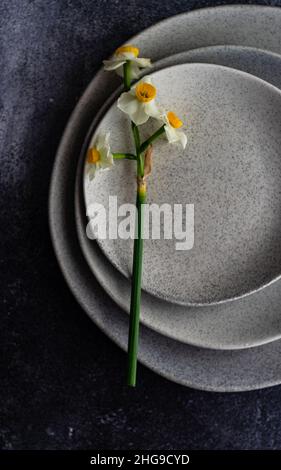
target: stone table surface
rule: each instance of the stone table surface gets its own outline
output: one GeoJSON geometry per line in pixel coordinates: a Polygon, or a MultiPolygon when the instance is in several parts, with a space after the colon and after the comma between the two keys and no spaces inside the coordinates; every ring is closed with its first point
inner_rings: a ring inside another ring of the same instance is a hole
{"type": "Polygon", "coordinates": [[[281,386],[254,392],[228,394],[200,392],[167,381],[140,365],[138,389],[124,387],[125,354],[96,327],[78,305],[63,278],[54,255],[48,231],[47,205],[50,176],[57,146],[70,114],[84,89],[100,66],[102,59],[127,38],[159,20],[181,12],[212,5],[250,3],[281,6],[281,1],[262,1],[128,0],[48,0],[2,0],[0,4],[1,115],[0,126],[1,158],[1,270],[1,316],[0,337],[1,357],[0,418],[0,449],[240,449],[281,449],[281,386]]]}

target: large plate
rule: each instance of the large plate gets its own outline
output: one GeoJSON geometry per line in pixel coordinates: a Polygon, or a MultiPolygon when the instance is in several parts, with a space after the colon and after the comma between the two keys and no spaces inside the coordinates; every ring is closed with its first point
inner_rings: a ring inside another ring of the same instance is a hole
{"type": "MultiPolygon", "coordinates": [[[[142,299],[141,320],[147,326],[167,336],[189,344],[216,349],[235,349],[256,346],[279,338],[281,333],[281,320],[280,316],[281,302],[280,281],[276,285],[243,299],[213,307],[195,308],[180,307],[157,299],[143,292],[142,299]]],[[[155,64],[155,69],[186,61],[198,61],[213,62],[234,67],[255,74],[272,83],[281,87],[280,71],[281,67],[281,57],[277,54],[255,49],[236,46],[214,46],[178,54],[162,60],[155,64]]],[[[130,298],[130,284],[108,261],[101,253],[97,243],[89,240],[85,235],[86,213],[82,191],[82,179],[81,174],[84,161],[85,149],[103,110],[97,116],[90,129],[81,154],[76,183],[76,218],[78,235],[82,250],[91,269],[101,284],[108,293],[125,311],[129,312],[130,298]]]]}
{"type": "MultiPolygon", "coordinates": [[[[49,213],[51,234],[56,254],[67,283],[78,301],[93,320],[105,333],[124,350],[127,346],[128,318],[110,299],[104,298],[82,256],[75,230],[73,197],[77,158],[96,109],[96,112],[114,88],[114,83],[106,78],[104,73],[99,73],[87,89],[72,115],[59,147],[51,181],[49,213]],[[94,93],[98,86],[100,90],[99,94],[94,93]]],[[[255,389],[277,384],[281,382],[281,364],[279,358],[281,350],[281,340],[260,347],[238,351],[212,351],[188,346],[153,332],[146,327],[142,327],[140,340],[139,359],[154,371],[174,381],[196,388],[218,391],[234,391],[255,389]]],[[[281,12],[278,8],[233,6],[201,10],[167,20],[156,25],[153,41],[150,40],[152,29],[130,40],[136,42],[142,41],[143,48],[148,35],[147,51],[150,45],[159,50],[159,58],[164,56],[166,45],[167,27],[175,33],[169,36],[169,44],[174,43],[173,53],[180,52],[177,45],[179,27],[181,23],[182,38],[186,48],[230,42],[237,44],[262,47],[277,52],[281,52],[281,12]]]]}

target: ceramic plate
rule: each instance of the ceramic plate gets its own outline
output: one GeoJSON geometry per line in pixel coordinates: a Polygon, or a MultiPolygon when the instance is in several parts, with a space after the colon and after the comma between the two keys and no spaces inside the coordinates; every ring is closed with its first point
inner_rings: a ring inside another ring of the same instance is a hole
{"type": "MultiPolygon", "coordinates": [[[[93,112],[105,101],[107,87],[112,81],[104,82],[105,74],[99,73],[87,89],[77,106],[66,129],[58,151],[53,173],[50,194],[50,228],[55,251],[64,276],[75,297],[93,320],[106,334],[122,348],[126,349],[127,342],[128,318],[108,297],[104,296],[99,286],[95,281],[83,258],[75,232],[73,199],[74,183],[78,155],[93,117],[93,112]],[[100,83],[102,86],[99,93],[95,92],[100,83]]],[[[281,382],[281,367],[279,357],[281,350],[281,342],[277,341],[264,346],[238,351],[212,351],[185,345],[153,332],[145,327],[141,327],[139,358],[144,364],[165,377],[185,385],[206,390],[226,391],[249,390],[277,384],[281,382]]],[[[156,26],[158,41],[159,57],[163,57],[160,46],[165,42],[158,37],[162,30],[162,38],[166,36],[167,28],[177,29],[179,22],[185,24],[181,39],[192,38],[192,47],[196,47],[196,38],[200,46],[217,43],[227,42],[229,36],[235,44],[254,45],[267,48],[277,52],[281,50],[280,40],[281,10],[262,7],[224,7],[197,11],[172,18],[156,26]]],[[[174,52],[179,52],[174,41],[174,52]]],[[[132,41],[142,40],[140,35],[132,41]]],[[[173,42],[172,34],[169,43],[173,42]]]]}
{"type": "MultiPolygon", "coordinates": [[[[176,110],[183,121],[192,123],[186,130],[188,145],[184,151],[180,145],[168,145],[165,137],[159,140],[155,147],[154,169],[148,181],[148,204],[157,204],[158,208],[164,207],[172,220],[175,206],[181,212],[180,237],[185,232],[186,240],[181,240],[173,232],[176,220],[163,224],[166,216],[161,218],[160,233],[155,230],[156,239],[145,240],[142,289],[164,300],[181,304],[209,304],[235,298],[258,289],[279,276],[281,263],[280,237],[281,227],[281,162],[280,158],[281,138],[281,94],[279,90],[251,75],[229,68],[203,63],[197,64],[180,64],[154,72],[150,76],[157,89],[157,99],[164,110],[176,110]],[[194,207],[194,221],[187,218],[186,205],[194,207]]],[[[84,183],[86,209],[96,202],[106,209],[107,227],[113,220],[109,212],[109,202],[116,196],[116,208],[129,203],[134,205],[136,186],[135,179],[136,165],[130,161],[116,163],[112,171],[101,172],[90,182],[86,165],[84,183]]],[[[116,101],[106,113],[97,127],[89,145],[94,145],[97,135],[111,130],[110,140],[112,149],[118,153],[124,149],[134,153],[129,118],[117,108],[116,101]]],[[[112,263],[127,277],[131,277],[133,250],[133,240],[107,237],[97,240],[112,263]]],[[[139,129],[143,140],[147,138],[162,124],[149,121],[139,129]]]]}
{"type": "MultiPolygon", "coordinates": [[[[194,345],[217,349],[230,349],[243,348],[261,344],[278,338],[281,333],[280,304],[281,302],[278,284],[251,296],[234,302],[222,304],[216,307],[194,308],[181,307],[158,300],[144,292],[142,296],[142,308],[141,319],[145,325],[165,335],[194,345]]],[[[230,46],[216,46],[191,51],[167,58],[154,65],[157,68],[185,61],[215,61],[221,64],[235,66],[241,69],[257,74],[275,84],[281,86],[280,72],[281,66],[281,59],[279,55],[260,50],[230,46]]],[[[84,154],[82,150],[76,184],[76,207],[77,229],[82,249],[91,269],[104,288],[120,306],[128,312],[130,301],[130,284],[108,261],[102,254],[96,243],[90,240],[85,236],[86,214],[81,187],[82,183],[81,175],[84,159],[84,154]]],[[[91,135],[95,126],[94,122],[89,134],[91,135]]]]}

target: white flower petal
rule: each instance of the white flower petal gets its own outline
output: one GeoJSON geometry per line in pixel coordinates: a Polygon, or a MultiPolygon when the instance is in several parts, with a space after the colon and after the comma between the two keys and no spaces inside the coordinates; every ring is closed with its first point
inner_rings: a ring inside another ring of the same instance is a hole
{"type": "Polygon", "coordinates": [[[123,66],[115,70],[116,74],[121,77],[123,78],[124,76],[124,71],[123,66]]]}
{"type": "Polygon", "coordinates": [[[105,142],[105,134],[99,134],[97,138],[96,139],[95,148],[96,146],[97,150],[99,150],[104,146],[105,142]]]}
{"type": "Polygon", "coordinates": [[[139,66],[141,68],[147,68],[152,67],[151,60],[146,58],[136,58],[131,62],[133,62],[139,66]]]}
{"type": "Polygon", "coordinates": [[[141,83],[147,83],[153,85],[153,84],[152,80],[150,76],[145,76],[143,77],[131,87],[131,91],[134,91],[137,86],[141,83]]]}
{"type": "Polygon", "coordinates": [[[110,148],[109,142],[110,136],[110,132],[105,133],[103,132],[99,134],[96,140],[96,148],[99,150],[105,148],[110,148]]]}
{"type": "Polygon", "coordinates": [[[181,143],[184,150],[187,144],[187,138],[186,134],[182,131],[178,131],[179,142],[180,141],[181,143]]]}
{"type": "Polygon", "coordinates": [[[147,114],[151,117],[158,119],[160,119],[161,113],[161,112],[156,103],[155,100],[153,100],[145,104],[145,110],[147,114]]]}
{"type": "Polygon", "coordinates": [[[130,92],[126,92],[122,94],[118,100],[117,105],[118,108],[129,116],[132,121],[137,125],[144,124],[150,118],[146,111],[146,104],[139,102],[132,90],[130,92]]]}
{"type": "Polygon", "coordinates": [[[138,102],[138,106],[136,112],[132,113],[131,116],[130,115],[132,121],[137,125],[141,125],[147,122],[150,116],[148,115],[146,111],[146,107],[144,103],[142,103],[138,102]]]}
{"type": "Polygon", "coordinates": [[[97,143],[96,146],[98,150],[105,148],[108,148],[109,150],[110,144],[109,146],[110,132],[102,132],[98,135],[97,139],[97,143]]]}
{"type": "Polygon", "coordinates": [[[134,53],[130,52],[123,52],[119,54],[116,54],[115,57],[118,58],[127,60],[134,61],[136,60],[136,57],[134,53]]]}
{"type": "Polygon", "coordinates": [[[124,92],[126,93],[122,93],[117,102],[117,107],[122,111],[125,113],[130,115],[136,112],[138,107],[138,101],[134,94],[130,92],[124,92]]]}
{"type": "MultiPolygon", "coordinates": [[[[131,62],[130,74],[132,79],[136,79],[139,78],[141,71],[140,69],[146,67],[148,67],[153,66],[150,63],[149,59],[135,59],[137,60],[132,59],[131,62]],[[147,63],[142,61],[148,61],[146,66],[145,63],[147,63]],[[137,62],[141,61],[140,64],[137,62]]],[[[121,68],[116,69],[116,73],[120,76],[123,77],[124,75],[123,67],[119,67],[121,68]]]]}
{"type": "Polygon", "coordinates": [[[164,129],[165,129],[166,136],[169,143],[174,143],[178,141],[178,137],[176,131],[173,127],[169,125],[165,125],[164,129]]]}
{"type": "Polygon", "coordinates": [[[87,169],[87,173],[90,181],[92,181],[95,176],[96,170],[96,165],[88,165],[87,169]]]}
{"type": "Polygon", "coordinates": [[[105,144],[109,146],[110,132],[107,132],[105,135],[105,144]]]}
{"type": "Polygon", "coordinates": [[[187,144],[187,137],[183,131],[174,128],[170,125],[168,124],[164,127],[166,135],[168,142],[171,143],[175,143],[180,142],[183,148],[184,150],[187,144]]]}
{"type": "Polygon", "coordinates": [[[130,71],[131,73],[131,77],[132,79],[136,79],[139,78],[140,74],[140,70],[138,66],[135,62],[131,62],[131,67],[130,71]]]}
{"type": "Polygon", "coordinates": [[[152,77],[149,75],[145,75],[147,76],[142,77],[141,82],[147,83],[153,85],[154,85],[154,83],[152,77]]]}
{"type": "Polygon", "coordinates": [[[161,114],[160,116],[160,120],[168,126],[171,127],[166,113],[165,114],[161,114]]]}
{"type": "Polygon", "coordinates": [[[113,167],[113,156],[109,150],[105,149],[104,149],[100,151],[101,158],[99,162],[99,165],[101,169],[106,169],[111,167],[112,165],[113,167]]]}
{"type": "Polygon", "coordinates": [[[103,161],[101,162],[100,163],[100,171],[106,170],[111,168],[113,166],[113,162],[112,164],[108,161],[103,161]]]}
{"type": "Polygon", "coordinates": [[[94,178],[96,171],[104,170],[110,168],[114,163],[113,155],[112,155],[109,144],[110,132],[102,133],[97,136],[95,140],[96,142],[95,146],[100,154],[100,160],[94,163],[87,164],[86,171],[88,173],[90,181],[94,178]]]}
{"type": "Polygon", "coordinates": [[[103,60],[104,66],[105,71],[111,71],[115,70],[119,76],[123,77],[123,66],[127,61],[131,61],[131,76],[133,80],[139,77],[141,68],[147,68],[151,67],[151,63],[150,59],[137,57],[131,52],[123,52],[119,54],[114,54],[112,58],[108,60],[103,60]]]}
{"type": "Polygon", "coordinates": [[[123,66],[125,64],[126,60],[122,59],[113,59],[115,58],[108,60],[103,60],[104,68],[106,71],[110,71],[118,69],[118,68],[123,66]]]}

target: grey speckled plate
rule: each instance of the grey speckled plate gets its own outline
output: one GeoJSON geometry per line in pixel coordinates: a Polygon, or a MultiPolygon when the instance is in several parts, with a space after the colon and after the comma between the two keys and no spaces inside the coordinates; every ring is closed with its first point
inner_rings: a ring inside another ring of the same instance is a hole
{"type": "MultiPolygon", "coordinates": [[[[213,307],[195,308],[178,306],[157,299],[143,291],[141,318],[145,325],[169,337],[197,346],[218,349],[232,349],[245,348],[266,343],[280,337],[281,333],[281,324],[280,307],[281,303],[280,282],[261,291],[245,298],[213,307]]],[[[198,61],[213,62],[227,66],[236,67],[242,70],[253,73],[277,86],[281,87],[281,57],[276,54],[251,48],[234,46],[214,46],[190,51],[166,58],[154,64],[155,69],[187,61],[198,61]]],[[[84,200],[82,192],[82,169],[84,161],[84,151],[82,151],[77,175],[76,188],[76,215],[77,229],[81,247],[91,269],[104,288],[117,303],[121,307],[128,312],[130,300],[130,284],[111,264],[103,255],[95,242],[89,240],[85,235],[85,228],[86,222],[84,200]]],[[[92,124],[89,135],[84,144],[85,148],[99,118],[97,115],[97,120],[92,124]]]]}
{"type": "MultiPolygon", "coordinates": [[[[163,204],[178,205],[194,204],[195,218],[194,246],[190,249],[178,251],[175,237],[164,239],[163,220],[161,226],[161,240],[145,240],[142,286],[144,290],[164,300],[184,305],[199,304],[210,304],[236,298],[257,290],[280,276],[281,258],[280,242],[281,224],[281,162],[280,158],[281,138],[281,94],[278,89],[253,76],[237,70],[212,64],[178,64],[150,74],[157,89],[157,100],[164,110],[175,110],[184,122],[191,122],[186,131],[188,142],[185,151],[178,145],[170,146],[164,136],[154,147],[154,168],[148,182],[148,203],[157,204],[160,208],[163,204]]],[[[112,171],[98,173],[90,182],[85,168],[84,188],[86,207],[96,202],[105,207],[108,221],[110,195],[118,198],[118,207],[127,203],[134,204],[136,166],[131,162],[117,162],[112,171]]],[[[90,145],[94,145],[97,134],[112,131],[110,140],[113,151],[134,151],[129,118],[118,109],[115,101],[95,129],[90,145]]],[[[125,276],[131,277],[133,250],[133,240],[118,239],[98,239],[99,243],[110,260],[125,276]]],[[[150,121],[139,129],[142,137],[146,138],[161,125],[150,121]]]]}
{"type": "MultiPolygon", "coordinates": [[[[75,230],[73,199],[75,175],[78,155],[93,117],[93,112],[98,109],[116,86],[103,72],[99,72],[87,89],[73,113],[65,132],[58,150],[51,183],[49,212],[51,234],[57,258],[68,285],[78,301],[95,323],[117,344],[125,350],[127,345],[128,318],[109,298],[104,296],[89,269],[81,252],[75,230]],[[98,87],[99,93],[94,92],[98,87]]],[[[218,391],[243,391],[275,385],[281,383],[281,340],[260,347],[235,351],[214,351],[192,347],[167,338],[142,326],[140,338],[139,360],[156,372],[173,381],[199,389],[218,391]]],[[[153,60],[187,49],[214,44],[229,43],[260,47],[281,53],[281,10],[277,8],[259,7],[232,6],[201,10],[169,19],[130,40],[137,43],[148,52],[151,47],[154,51],[153,60]],[[168,29],[176,33],[169,35],[169,41],[163,41],[168,29]]]]}

